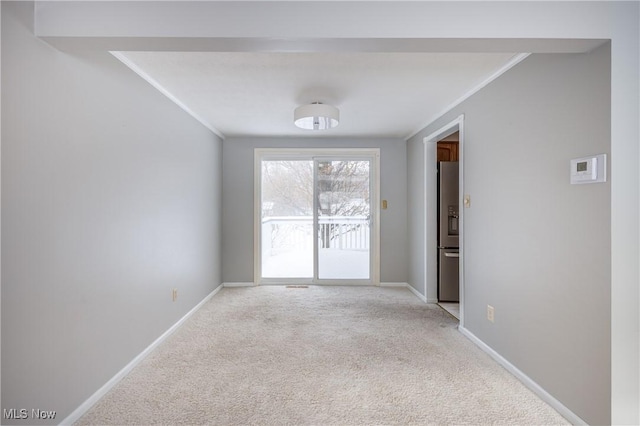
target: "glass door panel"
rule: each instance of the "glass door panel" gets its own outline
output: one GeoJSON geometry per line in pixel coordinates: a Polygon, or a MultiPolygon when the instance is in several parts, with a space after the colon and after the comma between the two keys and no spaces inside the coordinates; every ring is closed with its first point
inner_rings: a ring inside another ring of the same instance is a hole
{"type": "Polygon", "coordinates": [[[263,278],[314,278],[314,265],[313,176],[313,161],[301,160],[263,160],[261,166],[261,269],[263,278]]]}
{"type": "Polygon", "coordinates": [[[370,230],[371,209],[370,200],[370,160],[317,160],[315,162],[316,189],[317,239],[317,278],[321,280],[342,279],[353,279],[366,280],[370,279],[370,261],[371,257],[370,230]]]}

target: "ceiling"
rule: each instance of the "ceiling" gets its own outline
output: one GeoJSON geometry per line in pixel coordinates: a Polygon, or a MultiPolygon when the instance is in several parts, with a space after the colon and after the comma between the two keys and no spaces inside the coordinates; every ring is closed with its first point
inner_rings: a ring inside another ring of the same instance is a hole
{"type": "Polygon", "coordinates": [[[223,52],[130,52],[113,52],[117,57],[203,123],[222,137],[271,136],[386,137],[408,138],[458,102],[524,57],[515,53],[437,53],[325,52],[303,53],[223,52]],[[295,107],[312,102],[321,102],[334,105],[340,109],[341,120],[338,127],[324,131],[300,130],[293,125],[293,112],[295,107]]]}

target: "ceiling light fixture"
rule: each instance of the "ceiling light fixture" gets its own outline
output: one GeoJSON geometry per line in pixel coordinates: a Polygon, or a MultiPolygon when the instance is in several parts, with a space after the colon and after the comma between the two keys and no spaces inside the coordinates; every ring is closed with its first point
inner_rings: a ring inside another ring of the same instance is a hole
{"type": "Polygon", "coordinates": [[[303,129],[316,130],[324,130],[336,127],[339,123],[339,110],[334,106],[317,102],[301,106],[295,109],[294,114],[294,121],[296,126],[303,129]]]}

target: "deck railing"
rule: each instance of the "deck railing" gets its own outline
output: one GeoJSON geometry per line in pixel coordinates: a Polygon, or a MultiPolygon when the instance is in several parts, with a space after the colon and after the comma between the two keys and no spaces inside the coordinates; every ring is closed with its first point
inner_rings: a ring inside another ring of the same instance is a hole
{"type": "MultiPolygon", "coordinates": [[[[294,250],[312,249],[314,243],[313,226],[313,218],[309,216],[276,216],[263,218],[262,223],[262,245],[263,251],[268,250],[273,254],[294,250]]],[[[319,248],[337,250],[368,250],[370,243],[370,229],[368,216],[319,216],[318,221],[318,232],[319,248]]]]}

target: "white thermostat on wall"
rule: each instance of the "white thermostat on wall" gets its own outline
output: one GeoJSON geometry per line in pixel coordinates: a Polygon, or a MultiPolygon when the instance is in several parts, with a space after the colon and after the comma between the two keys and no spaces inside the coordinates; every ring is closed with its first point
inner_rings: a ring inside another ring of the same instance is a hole
{"type": "Polygon", "coordinates": [[[602,182],[606,182],[606,154],[592,156],[575,159],[570,160],[570,184],[580,184],[602,182]]]}

